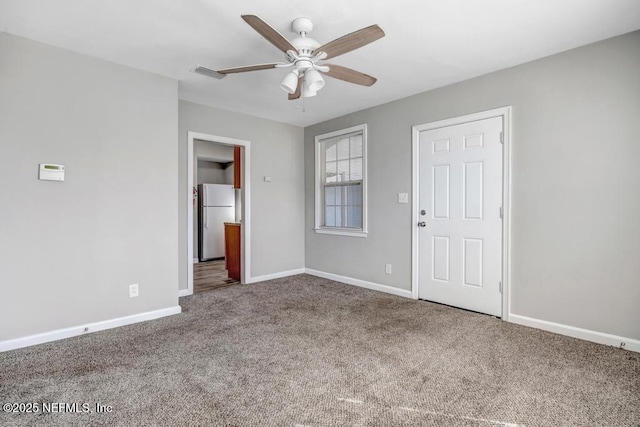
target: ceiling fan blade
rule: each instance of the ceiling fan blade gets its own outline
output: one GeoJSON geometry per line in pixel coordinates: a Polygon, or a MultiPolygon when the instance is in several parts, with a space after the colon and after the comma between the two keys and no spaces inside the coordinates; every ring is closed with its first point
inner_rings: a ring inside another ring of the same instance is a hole
{"type": "Polygon", "coordinates": [[[298,80],[298,84],[297,85],[296,90],[293,94],[289,94],[288,96],[288,100],[295,100],[300,98],[301,94],[301,88],[303,84],[303,79],[301,76],[298,80]]]}
{"type": "Polygon", "coordinates": [[[345,81],[365,86],[371,86],[378,80],[371,76],[349,68],[337,65],[331,64],[322,64],[329,67],[329,71],[323,72],[328,76],[345,81]]]}
{"type": "Polygon", "coordinates": [[[247,66],[237,67],[220,70],[217,70],[218,73],[223,74],[228,74],[245,72],[261,70],[268,69],[276,68],[279,63],[268,63],[264,64],[259,64],[247,66]]]}
{"type": "Polygon", "coordinates": [[[326,59],[338,56],[364,46],[385,36],[385,32],[376,24],[370,26],[351,33],[325,44],[314,50],[314,55],[320,52],[324,52],[327,54],[326,59]]]}
{"type": "Polygon", "coordinates": [[[255,30],[280,50],[285,53],[289,50],[296,52],[299,52],[291,43],[291,42],[258,16],[254,15],[241,15],[242,19],[250,25],[255,30]]]}

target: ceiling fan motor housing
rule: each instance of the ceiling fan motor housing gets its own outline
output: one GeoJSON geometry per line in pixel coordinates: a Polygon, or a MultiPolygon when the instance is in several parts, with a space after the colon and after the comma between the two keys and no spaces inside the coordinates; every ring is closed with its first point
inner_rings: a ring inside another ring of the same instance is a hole
{"type": "Polygon", "coordinates": [[[300,17],[292,20],[292,30],[296,33],[300,34],[302,36],[303,33],[306,34],[312,31],[313,27],[313,22],[309,18],[305,17],[300,17]]]}
{"type": "Polygon", "coordinates": [[[315,40],[311,38],[305,37],[299,37],[292,40],[291,43],[297,48],[299,56],[305,56],[310,57],[316,48],[320,47],[320,43],[315,40]]]}
{"type": "Polygon", "coordinates": [[[292,30],[301,36],[291,41],[298,51],[298,55],[310,57],[316,48],[320,47],[320,43],[313,39],[307,37],[307,34],[313,30],[313,23],[309,18],[303,17],[298,17],[292,23],[292,30]]]}

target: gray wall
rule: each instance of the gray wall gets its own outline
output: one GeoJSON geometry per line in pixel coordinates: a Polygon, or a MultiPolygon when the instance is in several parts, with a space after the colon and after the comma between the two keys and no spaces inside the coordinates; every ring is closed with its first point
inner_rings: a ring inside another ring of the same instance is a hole
{"type": "Polygon", "coordinates": [[[194,142],[194,164],[198,158],[206,160],[221,162],[230,162],[234,160],[234,150],[233,146],[218,144],[196,139],[194,142]]]}
{"type": "Polygon", "coordinates": [[[216,162],[212,162],[204,160],[198,160],[197,165],[198,165],[197,172],[197,184],[233,184],[233,182],[227,182],[227,174],[225,169],[222,164],[216,162]]]}
{"type": "Polygon", "coordinates": [[[640,119],[640,31],[615,38],[332,120],[305,129],[306,235],[306,267],[405,289],[411,289],[411,205],[397,205],[397,192],[411,192],[411,126],[509,105],[513,106],[512,175],[512,313],[587,329],[640,339],[640,184],[640,119]],[[369,236],[365,239],[315,234],[313,230],[314,190],[313,136],[367,122],[369,134],[369,236]],[[393,263],[393,275],[384,275],[384,263],[393,263]]]}
{"type": "Polygon", "coordinates": [[[178,211],[175,203],[178,191],[178,152],[176,144],[178,113],[176,81],[10,35],[0,32],[0,157],[3,161],[0,176],[0,341],[159,309],[177,306],[178,256],[178,211]],[[66,182],[38,181],[38,164],[44,161],[66,165],[66,182]],[[128,285],[139,283],[139,298],[128,298],[128,285]]]}
{"type": "Polygon", "coordinates": [[[227,163],[223,166],[225,167],[224,172],[224,179],[223,181],[224,183],[233,185],[234,183],[234,162],[229,162],[231,163],[227,163]]]}
{"type": "Polygon", "coordinates": [[[282,272],[304,267],[304,214],[303,129],[298,127],[205,106],[185,101],[179,101],[179,195],[180,237],[179,241],[180,255],[180,289],[187,289],[187,262],[186,258],[187,244],[187,197],[186,193],[187,179],[187,134],[190,131],[251,141],[251,273],[253,277],[282,272]],[[263,182],[264,175],[272,176],[272,182],[263,182]]]}

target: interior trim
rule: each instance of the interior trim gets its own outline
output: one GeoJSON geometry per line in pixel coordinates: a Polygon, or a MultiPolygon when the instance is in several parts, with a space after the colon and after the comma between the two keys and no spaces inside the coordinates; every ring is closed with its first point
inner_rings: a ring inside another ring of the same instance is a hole
{"type": "Polygon", "coordinates": [[[405,290],[386,285],[376,283],[330,273],[307,268],[304,273],[311,275],[324,278],[335,281],[368,289],[383,292],[401,297],[412,298],[412,292],[409,290],[405,290]]]}
{"type": "Polygon", "coordinates": [[[179,306],[170,307],[143,313],[75,326],[9,340],[4,341],[0,341],[0,352],[7,351],[77,336],[146,321],[181,313],[182,311],[181,307],[179,306]]]}
{"type": "Polygon", "coordinates": [[[243,147],[242,160],[242,217],[241,240],[241,283],[249,283],[251,279],[251,213],[250,180],[251,158],[250,141],[226,137],[188,131],[187,140],[187,221],[187,256],[185,261],[187,268],[187,289],[178,289],[179,297],[193,295],[193,209],[194,209],[192,192],[194,184],[193,179],[194,163],[193,165],[194,143],[195,139],[226,145],[243,147]]]}
{"type": "Polygon", "coordinates": [[[636,352],[640,352],[640,340],[595,331],[571,326],[510,313],[509,318],[509,322],[538,329],[597,343],[617,347],[636,352]]]}
{"type": "Polygon", "coordinates": [[[304,268],[298,268],[300,269],[289,270],[260,276],[256,276],[251,278],[246,282],[250,284],[270,280],[306,273],[304,268]]]}

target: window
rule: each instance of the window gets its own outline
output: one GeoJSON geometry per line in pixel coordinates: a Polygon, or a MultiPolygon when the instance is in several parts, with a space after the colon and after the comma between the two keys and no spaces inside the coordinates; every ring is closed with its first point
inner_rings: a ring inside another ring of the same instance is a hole
{"type": "Polygon", "coordinates": [[[315,229],[317,233],[334,234],[365,237],[367,232],[366,175],[366,125],[360,125],[346,129],[317,136],[315,140],[316,156],[316,196],[315,229]]]}

